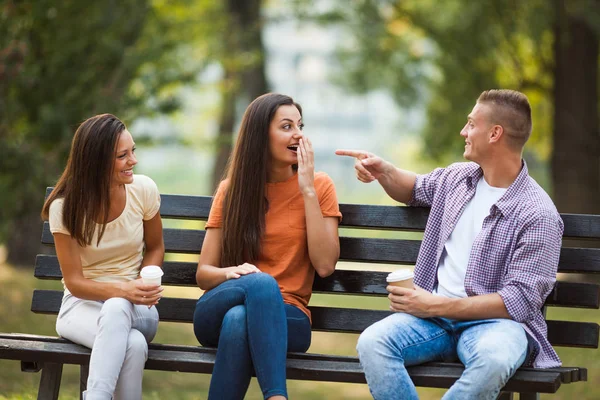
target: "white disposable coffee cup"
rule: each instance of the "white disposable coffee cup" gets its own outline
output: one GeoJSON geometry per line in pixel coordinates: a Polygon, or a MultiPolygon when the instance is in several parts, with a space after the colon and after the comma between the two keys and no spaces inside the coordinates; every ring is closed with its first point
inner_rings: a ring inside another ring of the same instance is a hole
{"type": "Polygon", "coordinates": [[[386,278],[386,280],[389,285],[402,287],[412,289],[414,288],[413,281],[414,273],[409,269],[404,268],[395,271],[389,274],[386,278]]]}
{"type": "Polygon", "coordinates": [[[140,275],[142,279],[144,284],[148,284],[160,286],[161,284],[161,278],[164,273],[162,269],[158,266],[154,265],[150,265],[145,267],[141,269],[140,275]]]}

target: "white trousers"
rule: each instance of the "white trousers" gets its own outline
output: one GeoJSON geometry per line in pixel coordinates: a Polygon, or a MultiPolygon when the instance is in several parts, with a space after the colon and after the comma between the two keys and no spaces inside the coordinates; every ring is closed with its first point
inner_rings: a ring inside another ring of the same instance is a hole
{"type": "Polygon", "coordinates": [[[87,388],[83,395],[85,400],[118,400],[133,400],[142,399],[142,380],[144,367],[148,352],[148,344],[154,337],[157,330],[159,317],[156,308],[133,304],[122,298],[112,298],[104,302],[79,299],[67,293],[63,298],[56,325],[57,333],[63,338],[92,349],[90,361],[87,388]]]}

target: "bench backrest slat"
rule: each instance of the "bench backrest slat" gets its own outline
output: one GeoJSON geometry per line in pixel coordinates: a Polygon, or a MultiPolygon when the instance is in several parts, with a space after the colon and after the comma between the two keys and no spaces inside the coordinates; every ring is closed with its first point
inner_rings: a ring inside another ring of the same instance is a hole
{"type": "MultiPolygon", "coordinates": [[[[341,236],[340,241],[340,260],[344,261],[382,263],[409,265],[416,263],[421,241],[416,240],[345,237],[341,236]]],[[[600,273],[600,249],[586,248],[574,248],[564,247],[561,252],[559,264],[559,272],[570,273],[600,273]]],[[[182,253],[199,254],[205,234],[202,230],[164,228],[164,239],[166,251],[173,253],[182,253]]],[[[48,245],[54,245],[54,238],[49,229],[49,224],[45,221],[42,236],[42,243],[48,245]]]]}
{"type": "MultiPolygon", "coordinates": [[[[423,231],[430,211],[426,208],[420,208],[397,206],[364,205],[358,204],[340,204],[340,210],[344,216],[340,226],[384,230],[389,229],[405,231],[423,231]]],[[[160,211],[163,218],[198,220],[207,220],[212,200],[212,196],[201,196],[162,194],[160,211]]],[[[566,214],[560,214],[565,224],[564,238],[575,238],[600,240],[600,215],[576,214],[566,214]]],[[[45,192],[47,198],[52,188],[48,187],[45,192]]]]}
{"type": "MultiPolygon", "coordinates": [[[[326,278],[315,277],[313,291],[317,293],[345,294],[387,296],[388,292],[385,289],[386,272],[345,270],[336,270],[332,275],[326,278]]],[[[596,284],[586,283],[558,282],[556,287],[546,300],[546,305],[553,306],[589,308],[600,309],[600,285],[596,284]]],[[[196,263],[190,262],[179,262],[167,261],[163,266],[165,273],[162,279],[163,285],[186,286],[196,286],[195,279],[196,263]]],[[[42,279],[61,279],[62,275],[56,256],[42,255],[37,257],[34,275],[42,279]]]]}
{"type": "MultiPolygon", "coordinates": [[[[313,330],[320,331],[354,333],[360,333],[368,326],[390,314],[388,311],[325,307],[310,307],[312,314],[313,330]]],[[[552,344],[558,346],[569,346],[597,348],[598,344],[599,329],[597,324],[565,321],[548,321],[549,339],[552,344]]],[[[163,298],[157,307],[162,321],[177,322],[191,322],[190,317],[194,311],[196,299],[163,298]]],[[[56,314],[60,307],[62,292],[50,290],[35,290],[32,302],[32,311],[39,313],[56,314]]]]}

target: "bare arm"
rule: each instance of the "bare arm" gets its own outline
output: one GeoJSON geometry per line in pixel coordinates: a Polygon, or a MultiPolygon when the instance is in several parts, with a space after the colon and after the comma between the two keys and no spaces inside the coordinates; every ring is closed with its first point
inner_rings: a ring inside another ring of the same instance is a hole
{"type": "Polygon", "coordinates": [[[378,181],[389,196],[395,200],[406,204],[411,200],[413,189],[415,185],[416,177],[415,173],[397,168],[390,164],[388,164],[392,167],[379,177],[378,181]]]}
{"type": "Polygon", "coordinates": [[[364,183],[369,183],[375,180],[379,182],[388,195],[393,199],[406,204],[411,198],[416,179],[415,173],[397,168],[390,163],[375,155],[366,151],[348,150],[336,150],[337,155],[354,157],[356,159],[355,164],[355,168],[357,172],[357,178],[364,183]]]}
{"type": "Polygon", "coordinates": [[[208,290],[215,287],[229,279],[236,279],[243,275],[251,273],[260,272],[257,267],[251,264],[247,263],[237,266],[220,268],[222,232],[222,228],[209,228],[206,232],[196,273],[196,281],[199,287],[204,290],[208,290]]]}
{"type": "Polygon", "coordinates": [[[316,193],[304,196],[307,231],[308,250],[311,263],[320,277],[326,277],[330,275],[334,272],[336,264],[339,258],[340,251],[338,231],[338,217],[323,217],[316,193]]]}
{"type": "Polygon", "coordinates": [[[416,290],[392,286],[388,286],[390,305],[392,311],[404,312],[422,318],[439,317],[462,320],[470,320],[500,318],[511,319],[501,296],[497,293],[475,296],[457,299],[434,295],[425,290],[417,287],[416,290]]]}
{"type": "Polygon", "coordinates": [[[165,250],[164,245],[162,223],[160,213],[157,212],[155,216],[151,219],[143,222],[144,232],[145,251],[142,262],[142,267],[149,265],[155,265],[162,266],[164,258],[164,254],[165,250]]]}
{"type": "Polygon", "coordinates": [[[66,287],[76,297],[88,300],[99,300],[103,301],[115,297],[125,298],[134,304],[143,305],[153,305],[157,303],[161,296],[162,288],[154,285],[144,285],[140,279],[124,282],[115,283],[109,282],[97,282],[84,277],[81,262],[78,243],[69,234],[54,233],[56,250],[66,287]]]}
{"type": "Polygon", "coordinates": [[[307,230],[307,236],[309,257],[312,264],[319,276],[324,277],[331,275],[339,258],[338,218],[334,217],[323,217],[317,194],[314,185],[314,156],[312,144],[308,138],[305,137],[299,141],[298,156],[298,177],[299,187],[302,193],[304,199],[307,230]]]}

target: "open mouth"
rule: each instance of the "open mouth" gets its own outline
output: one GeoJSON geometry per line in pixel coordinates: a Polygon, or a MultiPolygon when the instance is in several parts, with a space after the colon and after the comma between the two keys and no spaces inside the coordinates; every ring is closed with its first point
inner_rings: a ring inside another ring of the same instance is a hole
{"type": "Polygon", "coordinates": [[[298,145],[296,144],[288,146],[287,147],[288,149],[294,152],[297,152],[298,148],[298,145]]]}

